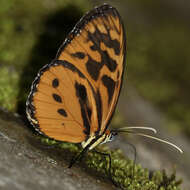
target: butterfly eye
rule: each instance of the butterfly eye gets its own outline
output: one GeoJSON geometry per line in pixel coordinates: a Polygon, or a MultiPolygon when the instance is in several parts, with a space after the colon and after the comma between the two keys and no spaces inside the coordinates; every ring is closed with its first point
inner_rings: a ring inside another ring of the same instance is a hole
{"type": "Polygon", "coordinates": [[[114,131],[111,131],[111,132],[105,139],[101,144],[102,144],[113,141],[115,138],[115,137],[118,133],[114,131]]]}
{"type": "Polygon", "coordinates": [[[109,141],[112,141],[116,138],[114,137],[119,133],[116,132],[112,132],[110,133],[110,137],[109,141]]]}

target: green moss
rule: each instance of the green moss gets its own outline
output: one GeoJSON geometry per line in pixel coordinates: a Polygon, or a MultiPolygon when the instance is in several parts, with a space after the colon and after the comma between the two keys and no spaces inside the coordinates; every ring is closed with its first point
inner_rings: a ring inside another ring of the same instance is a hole
{"type": "MultiPolygon", "coordinates": [[[[77,162],[78,165],[82,164],[87,170],[87,171],[93,175],[100,176],[108,180],[113,180],[113,183],[119,187],[129,190],[169,190],[180,190],[181,180],[176,180],[176,176],[175,171],[171,175],[167,175],[165,171],[156,171],[150,175],[149,171],[138,164],[134,164],[134,162],[124,156],[120,149],[114,150],[110,150],[107,146],[103,145],[96,148],[98,152],[106,153],[111,155],[111,179],[109,175],[109,160],[108,156],[104,156],[98,153],[93,151],[89,151],[85,157],[84,157],[82,162],[77,162]]],[[[49,145],[54,145],[64,150],[62,151],[67,151],[71,152],[72,156],[81,153],[82,148],[72,143],[62,143],[57,141],[42,137],[40,138],[42,142],[49,145]]]]}
{"type": "Polygon", "coordinates": [[[16,106],[16,100],[18,93],[18,73],[16,72],[11,68],[4,67],[0,67],[0,101],[0,105],[5,108],[11,110],[13,110],[16,106]]]}

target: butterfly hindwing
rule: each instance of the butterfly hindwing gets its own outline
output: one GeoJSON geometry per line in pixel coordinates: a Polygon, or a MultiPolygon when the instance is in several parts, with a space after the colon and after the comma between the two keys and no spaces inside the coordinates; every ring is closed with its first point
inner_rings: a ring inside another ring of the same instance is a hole
{"type": "Polygon", "coordinates": [[[32,88],[33,93],[29,94],[29,98],[31,102],[27,107],[27,112],[32,118],[36,119],[36,125],[42,133],[54,139],[72,142],[80,142],[84,141],[86,137],[90,134],[90,127],[91,123],[96,123],[95,119],[97,118],[96,105],[95,99],[90,98],[94,96],[93,94],[93,90],[90,84],[84,75],[73,65],[69,63],[62,61],[54,60],[51,65],[47,65],[41,70],[33,83],[32,88]]]}

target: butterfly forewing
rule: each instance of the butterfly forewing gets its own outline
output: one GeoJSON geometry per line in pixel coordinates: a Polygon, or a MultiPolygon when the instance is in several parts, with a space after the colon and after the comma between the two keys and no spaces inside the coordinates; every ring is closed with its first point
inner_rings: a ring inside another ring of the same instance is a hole
{"type": "MultiPolygon", "coordinates": [[[[97,109],[100,114],[98,119],[100,127],[99,128],[100,132],[104,132],[111,117],[115,109],[119,94],[121,86],[123,72],[125,60],[125,33],[121,19],[117,10],[113,8],[108,5],[104,5],[95,9],[83,17],[81,21],[76,25],[74,29],[69,35],[66,41],[59,50],[57,55],[57,59],[61,60],[65,60],[75,65],[88,79],[92,85],[97,95],[98,102],[97,109]]],[[[97,129],[95,127],[94,131],[97,129]]]]}
{"type": "Polygon", "coordinates": [[[27,116],[36,129],[48,136],[57,140],[72,142],[79,142],[86,141],[91,138],[102,135],[105,131],[112,116],[118,99],[122,81],[125,58],[125,34],[122,22],[116,9],[108,5],[104,5],[94,9],[85,15],[77,24],[68,36],[58,52],[55,60],[50,64],[43,67],[39,72],[32,86],[31,91],[27,103],[27,116]]]}

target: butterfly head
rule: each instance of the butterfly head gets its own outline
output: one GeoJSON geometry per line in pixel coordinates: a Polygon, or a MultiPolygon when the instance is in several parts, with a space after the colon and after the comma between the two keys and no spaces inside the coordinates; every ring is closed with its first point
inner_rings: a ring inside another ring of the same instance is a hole
{"type": "Polygon", "coordinates": [[[100,143],[102,144],[113,141],[115,138],[115,137],[118,133],[114,131],[109,131],[107,130],[105,134],[105,139],[100,143]]]}

